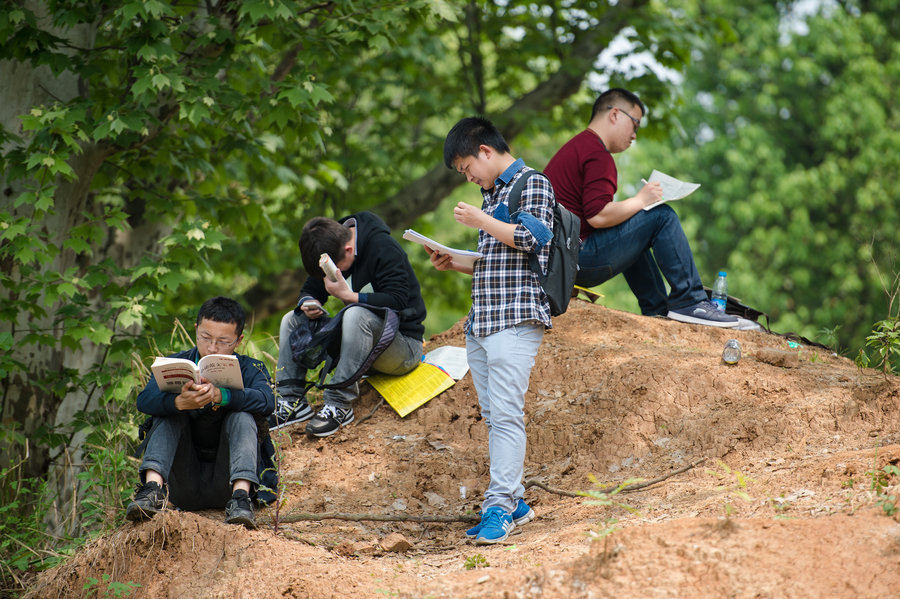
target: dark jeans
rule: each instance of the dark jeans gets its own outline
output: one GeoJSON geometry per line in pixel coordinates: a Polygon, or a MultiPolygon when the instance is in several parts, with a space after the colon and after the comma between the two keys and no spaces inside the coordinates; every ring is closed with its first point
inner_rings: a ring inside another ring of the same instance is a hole
{"type": "Polygon", "coordinates": [[[643,315],[666,315],[668,311],[690,306],[707,299],[688,242],[676,213],[666,204],[647,211],[640,211],[625,222],[613,227],[596,229],[584,240],[579,257],[579,271],[576,284],[587,287],[597,286],[621,272],[638,300],[643,315]],[[671,290],[667,297],[663,275],[671,290]]]}
{"type": "Polygon", "coordinates": [[[142,480],[147,469],[159,472],[169,485],[169,499],[175,506],[188,511],[207,509],[222,509],[232,495],[232,485],[235,480],[242,479],[250,481],[254,485],[258,485],[257,467],[258,439],[256,422],[252,414],[245,412],[227,412],[222,423],[218,447],[214,456],[202,455],[192,440],[191,418],[186,412],[167,417],[154,416],[149,438],[140,470],[142,480]]]}

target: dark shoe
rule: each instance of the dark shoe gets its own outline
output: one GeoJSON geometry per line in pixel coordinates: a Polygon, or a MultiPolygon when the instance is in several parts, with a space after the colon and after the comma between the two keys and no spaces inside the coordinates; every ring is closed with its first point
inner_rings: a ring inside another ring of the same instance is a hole
{"type": "MultiPolygon", "coordinates": [[[[515,525],[518,526],[525,524],[535,518],[535,512],[524,500],[520,498],[517,503],[516,507],[511,516],[515,525]]],[[[465,532],[466,537],[471,538],[476,538],[478,535],[482,527],[482,523],[480,522],[465,532]]]]}
{"type": "Polygon", "coordinates": [[[240,524],[251,530],[256,530],[255,516],[253,506],[247,491],[240,489],[234,492],[232,497],[226,505],[225,514],[225,522],[231,524],[240,524]]]}
{"type": "Polygon", "coordinates": [[[136,488],[135,496],[132,502],[129,503],[126,509],[126,518],[130,521],[136,522],[152,518],[157,513],[165,509],[167,502],[167,489],[164,484],[162,487],[156,482],[151,482],[147,483],[139,483],[136,488]]]}
{"type": "Polygon", "coordinates": [[[710,301],[706,300],[688,307],[670,311],[667,313],[668,318],[681,322],[726,328],[736,327],[740,322],[737,317],[718,310],[710,301]]]}
{"type": "Polygon", "coordinates": [[[288,398],[287,400],[283,399],[278,400],[275,412],[269,416],[268,420],[270,430],[274,430],[288,425],[305,421],[310,419],[314,413],[304,398],[288,398]]]}
{"type": "Polygon", "coordinates": [[[331,435],[338,431],[340,428],[349,424],[354,421],[354,413],[352,407],[346,409],[331,405],[325,405],[306,426],[306,433],[311,436],[322,437],[331,435]]]}

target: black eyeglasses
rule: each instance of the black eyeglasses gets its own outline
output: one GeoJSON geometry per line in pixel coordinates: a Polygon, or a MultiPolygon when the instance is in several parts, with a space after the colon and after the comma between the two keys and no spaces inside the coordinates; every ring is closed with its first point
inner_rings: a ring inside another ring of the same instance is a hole
{"type": "Polygon", "coordinates": [[[626,116],[633,122],[634,128],[635,135],[640,126],[640,120],[634,117],[622,109],[617,107],[611,106],[607,106],[607,109],[611,109],[615,108],[622,114],[626,116]]]}

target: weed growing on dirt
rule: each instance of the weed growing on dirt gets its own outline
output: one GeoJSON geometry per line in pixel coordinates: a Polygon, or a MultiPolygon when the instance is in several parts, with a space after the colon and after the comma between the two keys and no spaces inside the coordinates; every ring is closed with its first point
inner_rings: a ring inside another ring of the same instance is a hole
{"type": "Polygon", "coordinates": [[[723,483],[716,489],[725,493],[723,505],[724,516],[726,522],[730,522],[734,509],[732,502],[733,498],[739,499],[749,503],[753,499],[746,490],[748,483],[753,481],[745,476],[739,471],[733,470],[726,464],[722,460],[717,461],[718,468],[714,470],[707,469],[707,473],[719,479],[723,483]]]}
{"type": "MultiPolygon", "coordinates": [[[[888,299],[887,318],[874,324],[870,335],[866,337],[866,346],[872,347],[880,358],[879,365],[885,378],[891,373],[895,373],[895,368],[891,361],[900,358],[900,271],[894,273],[892,281],[888,284],[876,264],[876,270],[884,291],[888,299]]],[[[859,368],[867,367],[869,363],[869,358],[861,348],[855,362],[859,368]]]]}
{"type": "Polygon", "coordinates": [[[479,553],[467,557],[464,563],[465,570],[471,570],[473,569],[491,567],[484,555],[479,553]]]}
{"type": "Polygon", "coordinates": [[[871,490],[875,493],[876,499],[876,505],[880,507],[887,516],[893,517],[900,513],[900,508],[897,504],[898,496],[891,491],[895,477],[900,479],[900,468],[893,464],[888,464],[880,469],[873,468],[866,473],[871,477],[871,490]]]}
{"type": "Polygon", "coordinates": [[[878,364],[885,378],[894,371],[891,361],[895,356],[900,358],[900,318],[896,317],[892,317],[878,322],[873,326],[872,333],[866,337],[866,345],[874,348],[880,359],[878,364]]]}
{"type": "Polygon", "coordinates": [[[83,588],[86,592],[85,597],[130,597],[133,591],[142,586],[137,583],[129,581],[124,583],[111,580],[110,574],[103,574],[100,580],[96,578],[90,577],[83,588]],[[105,587],[103,591],[101,592],[101,587],[105,587]]]}
{"type": "MultiPolygon", "coordinates": [[[[587,476],[595,488],[588,491],[579,491],[577,495],[589,497],[583,504],[588,505],[622,509],[635,514],[639,513],[636,509],[614,498],[625,488],[642,481],[644,479],[629,479],[621,483],[610,490],[611,486],[600,482],[592,473],[587,476]]],[[[587,535],[591,542],[603,540],[602,558],[606,560],[612,556],[609,546],[609,538],[615,531],[619,530],[617,518],[610,515],[588,531],[587,535]]]]}

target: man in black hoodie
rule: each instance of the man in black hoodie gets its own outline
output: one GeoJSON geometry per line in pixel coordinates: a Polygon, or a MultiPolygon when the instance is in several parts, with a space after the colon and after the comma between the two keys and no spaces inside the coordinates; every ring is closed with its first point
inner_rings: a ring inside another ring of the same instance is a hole
{"type": "MultiPolygon", "coordinates": [[[[278,405],[273,419],[274,428],[311,419],[306,426],[307,435],[327,437],[354,420],[352,403],[358,395],[358,386],[354,384],[344,389],[325,389],[324,405],[315,415],[304,398],[306,370],[293,361],[289,340],[292,330],[326,314],[322,307],[330,295],[338,298],[346,305],[360,303],[391,308],[399,313],[399,329],[392,343],[373,363],[372,369],[386,374],[401,375],[411,371],[421,362],[426,311],[419,284],[406,254],[397,241],[390,236],[388,227],[380,218],[369,212],[361,212],[337,220],[321,217],[312,218],[304,227],[299,242],[302,263],[309,276],[302,287],[297,307],[282,318],[279,335],[280,342],[277,375],[278,405]],[[337,268],[336,281],[330,281],[318,263],[323,253],[329,256],[337,268]]],[[[334,380],[346,380],[359,368],[374,346],[376,333],[383,328],[383,319],[366,308],[354,306],[343,314],[340,357],[334,375],[334,380]]]]}

